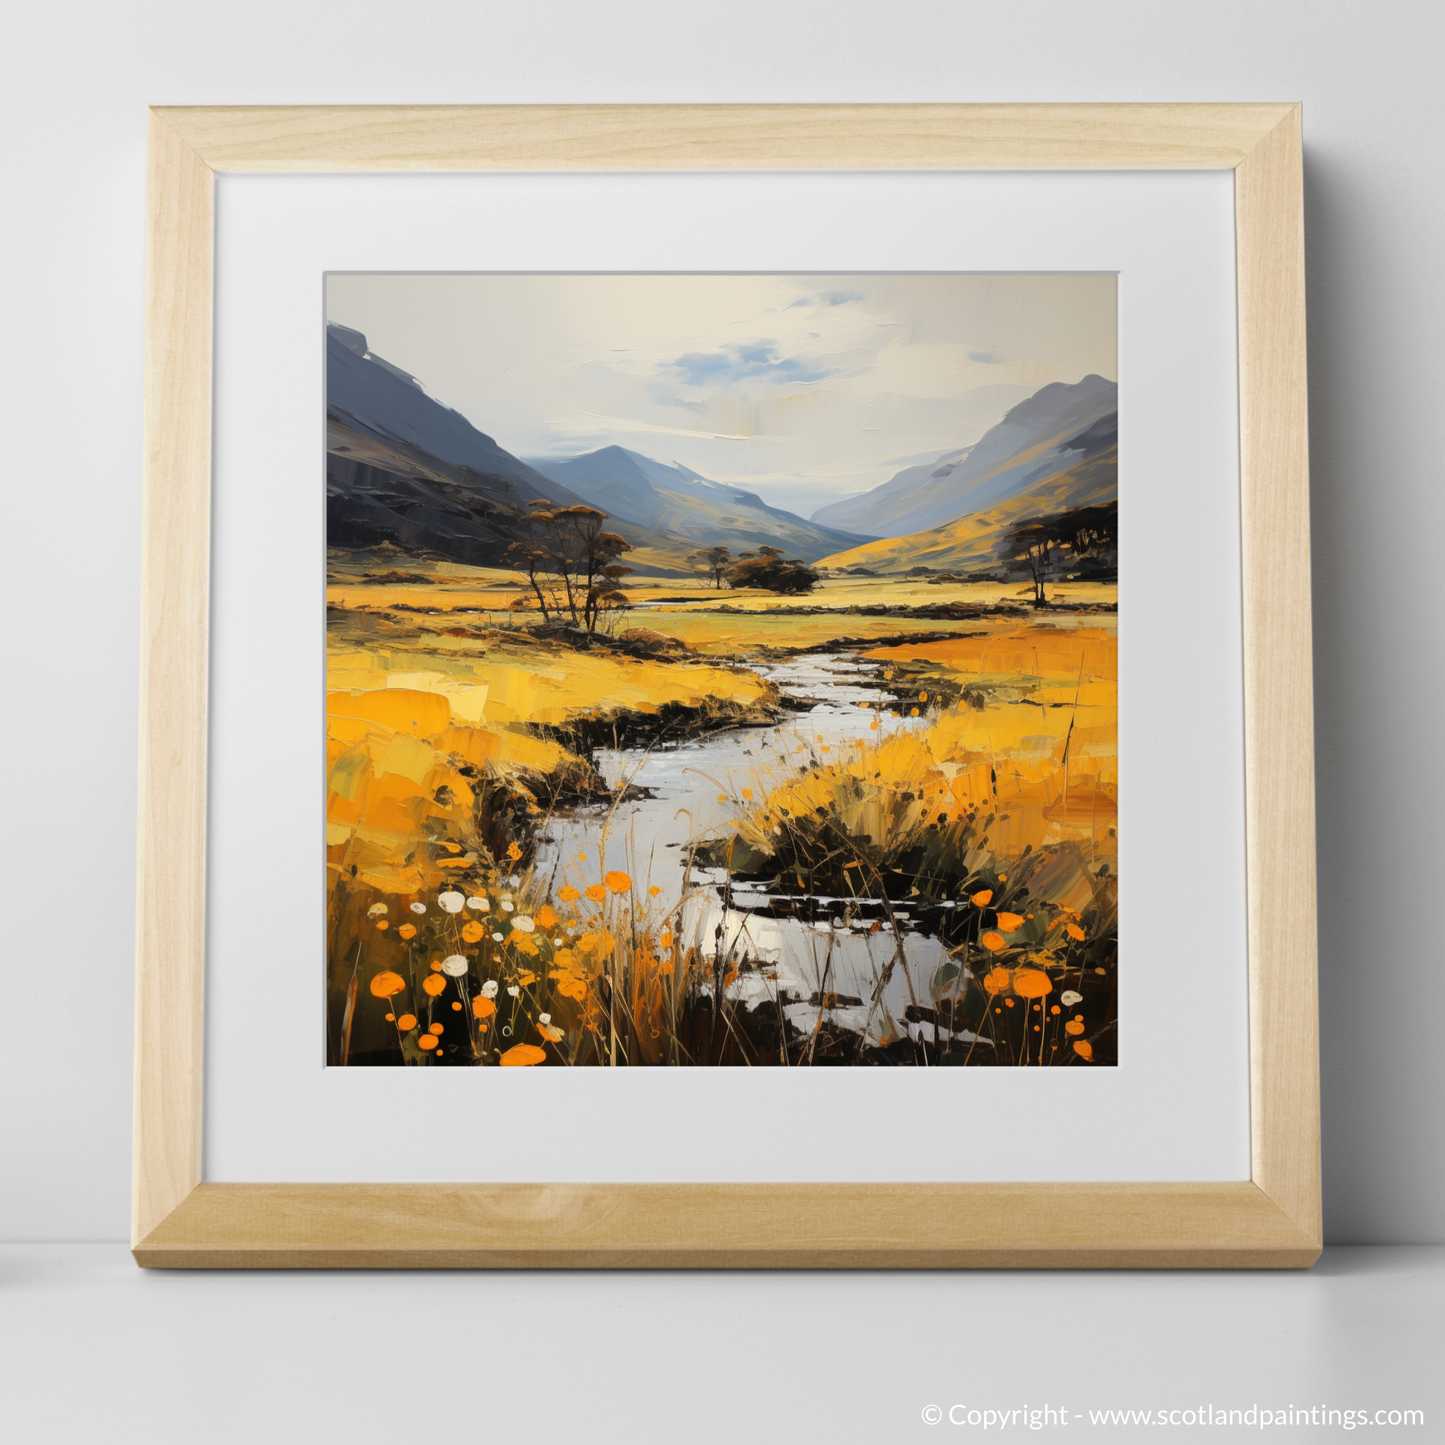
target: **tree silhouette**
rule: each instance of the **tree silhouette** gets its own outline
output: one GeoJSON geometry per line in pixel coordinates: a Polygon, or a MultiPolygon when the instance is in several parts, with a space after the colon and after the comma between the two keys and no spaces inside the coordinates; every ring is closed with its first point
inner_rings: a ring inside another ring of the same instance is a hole
{"type": "Polygon", "coordinates": [[[732,587],[755,587],[785,594],[798,594],[810,591],[820,582],[819,574],[800,559],[786,559],[782,550],[771,546],[761,546],[756,556],[744,554],[728,569],[727,577],[732,587]]]}
{"type": "Polygon", "coordinates": [[[1032,580],[1035,606],[1046,605],[1045,585],[1058,558],[1067,551],[1075,560],[1110,552],[1117,546],[1117,502],[1025,519],[1006,532],[997,545],[996,553],[1005,562],[1024,565],[1032,580]]]}
{"type": "Polygon", "coordinates": [[[584,504],[558,508],[547,500],[535,500],[527,520],[528,538],[512,543],[507,552],[507,563],[525,578],[542,611],[544,622],[569,618],[571,625],[593,634],[603,613],[617,610],[627,602],[619,580],[633,570],[618,563],[618,558],[633,547],[623,538],[602,528],[609,514],[584,504]]]}
{"type": "Polygon", "coordinates": [[[713,577],[716,587],[720,589],[732,559],[729,549],[723,546],[701,547],[690,553],[685,560],[689,566],[706,572],[713,577]]]}

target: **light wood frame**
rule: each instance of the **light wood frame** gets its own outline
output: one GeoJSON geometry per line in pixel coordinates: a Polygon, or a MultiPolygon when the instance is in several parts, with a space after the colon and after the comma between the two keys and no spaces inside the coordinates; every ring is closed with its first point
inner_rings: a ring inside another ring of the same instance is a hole
{"type": "Polygon", "coordinates": [[[143,1266],[836,1267],[1129,1266],[1308,1267],[1320,1251],[1312,700],[1300,107],[1288,104],[1101,104],[1097,105],[161,107],[150,111],[145,392],[145,478],[141,677],[133,1254],[143,1266]],[[866,1185],[255,1185],[202,1183],[202,1082],[213,221],[215,172],[816,169],[1231,168],[1235,176],[1243,559],[1252,1180],[1238,1183],[866,1185]]]}

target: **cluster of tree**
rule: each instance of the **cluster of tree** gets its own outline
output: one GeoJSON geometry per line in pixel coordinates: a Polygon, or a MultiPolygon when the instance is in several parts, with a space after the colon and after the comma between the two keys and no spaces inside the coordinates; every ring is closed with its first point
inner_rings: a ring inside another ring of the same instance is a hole
{"type": "Polygon", "coordinates": [[[997,556],[1012,568],[1024,570],[1032,581],[1034,605],[1041,606],[1046,603],[1045,586],[1066,562],[1076,563],[1087,558],[1101,558],[1117,549],[1117,502],[1024,520],[1009,530],[997,544],[997,556]]]}
{"type": "Polygon", "coordinates": [[[757,552],[742,552],[734,559],[727,547],[715,546],[696,550],[686,559],[690,565],[709,574],[719,589],[726,582],[733,588],[760,588],[783,594],[797,594],[811,591],[821,580],[817,572],[800,559],[787,559],[783,550],[770,546],[761,546],[757,552]]]}
{"type": "Polygon", "coordinates": [[[594,634],[602,617],[625,609],[630,602],[619,580],[633,571],[617,560],[633,547],[622,537],[603,528],[608,514],[587,505],[559,507],[543,499],[530,503],[525,539],[511,543],[506,562],[525,578],[529,591],[524,592],[516,604],[529,606],[534,597],[546,623],[560,622],[594,634]]]}

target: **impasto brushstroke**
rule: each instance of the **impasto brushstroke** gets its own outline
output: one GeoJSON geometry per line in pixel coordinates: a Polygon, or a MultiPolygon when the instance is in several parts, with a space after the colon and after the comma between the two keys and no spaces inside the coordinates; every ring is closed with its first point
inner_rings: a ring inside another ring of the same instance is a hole
{"type": "Polygon", "coordinates": [[[347,275],[327,279],[327,1063],[334,1066],[817,1066],[1100,1067],[1117,1063],[1117,419],[1115,284],[1113,276],[641,276],[347,275]]]}

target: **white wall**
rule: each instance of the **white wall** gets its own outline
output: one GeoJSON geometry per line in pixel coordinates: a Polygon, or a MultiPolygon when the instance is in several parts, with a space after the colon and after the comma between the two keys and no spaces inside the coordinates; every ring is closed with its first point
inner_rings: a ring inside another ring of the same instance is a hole
{"type": "Polygon", "coordinates": [[[4,481],[4,750],[5,1016],[0,1061],[0,1239],[117,1239],[127,1234],[145,107],[151,103],[870,100],[1301,100],[1305,103],[1313,466],[1326,1218],[1331,1241],[1445,1241],[1445,1170],[1437,981],[1440,972],[1441,590],[1430,564],[1442,517],[1440,445],[1445,370],[1439,130],[1445,117],[1438,67],[1445,26],[1437,6],[1340,0],[1036,1],[1025,5],[949,0],[680,3],[675,0],[534,0],[528,5],[255,0],[244,6],[82,1],[9,8],[1,90],[7,195],[0,222],[4,308],[0,329],[0,475],[4,481]]]}

